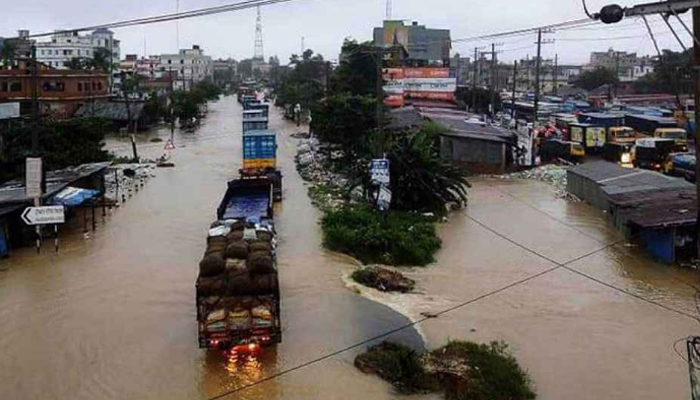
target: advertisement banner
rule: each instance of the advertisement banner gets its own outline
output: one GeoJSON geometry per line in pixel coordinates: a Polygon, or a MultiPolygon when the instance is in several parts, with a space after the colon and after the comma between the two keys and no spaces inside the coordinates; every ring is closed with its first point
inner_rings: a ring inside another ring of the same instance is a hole
{"type": "Polygon", "coordinates": [[[455,94],[452,92],[435,92],[413,91],[406,91],[405,93],[407,98],[422,99],[438,100],[451,101],[455,101],[455,94]]]}
{"type": "Polygon", "coordinates": [[[431,68],[404,68],[404,76],[407,78],[450,78],[450,68],[437,68],[433,67],[431,68]]]}
{"type": "Polygon", "coordinates": [[[404,69],[400,68],[384,68],[382,72],[384,81],[385,80],[400,80],[404,79],[405,75],[404,73],[404,69]]]}
{"type": "Polygon", "coordinates": [[[457,88],[456,79],[454,78],[405,78],[403,87],[406,91],[427,92],[455,92],[457,88]]]}
{"type": "Polygon", "coordinates": [[[386,80],[383,89],[385,93],[390,95],[393,94],[397,94],[401,95],[404,94],[404,80],[390,80],[392,81],[386,80]]]}

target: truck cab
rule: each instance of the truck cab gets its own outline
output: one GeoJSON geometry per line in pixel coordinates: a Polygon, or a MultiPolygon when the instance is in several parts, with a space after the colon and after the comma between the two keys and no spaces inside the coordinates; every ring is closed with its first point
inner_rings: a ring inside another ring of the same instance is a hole
{"type": "Polygon", "coordinates": [[[608,134],[607,136],[608,142],[615,143],[627,143],[634,144],[636,139],[636,135],[634,129],[628,127],[622,126],[617,127],[610,127],[608,130],[608,134]]]}
{"type": "Polygon", "coordinates": [[[683,152],[688,151],[688,135],[685,129],[679,128],[658,128],[654,133],[654,137],[658,138],[667,139],[671,139],[675,140],[676,147],[675,148],[676,151],[683,152]]]}

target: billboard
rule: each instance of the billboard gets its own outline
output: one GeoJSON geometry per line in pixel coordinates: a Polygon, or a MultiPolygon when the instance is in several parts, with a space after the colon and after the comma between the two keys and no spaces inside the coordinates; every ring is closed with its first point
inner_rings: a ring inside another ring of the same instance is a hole
{"type": "Polygon", "coordinates": [[[18,118],[20,115],[20,102],[14,102],[12,103],[0,103],[0,120],[14,118],[18,118]]]}
{"type": "Polygon", "coordinates": [[[401,106],[405,103],[399,100],[399,96],[403,99],[408,98],[415,98],[448,101],[454,101],[457,87],[456,78],[451,78],[449,68],[443,68],[430,67],[426,68],[387,68],[383,69],[383,78],[385,82],[384,91],[388,96],[385,102],[388,106],[395,107],[401,106]]]}
{"type": "Polygon", "coordinates": [[[429,67],[427,68],[408,68],[404,69],[404,76],[407,78],[450,78],[450,68],[441,68],[429,67]]]}

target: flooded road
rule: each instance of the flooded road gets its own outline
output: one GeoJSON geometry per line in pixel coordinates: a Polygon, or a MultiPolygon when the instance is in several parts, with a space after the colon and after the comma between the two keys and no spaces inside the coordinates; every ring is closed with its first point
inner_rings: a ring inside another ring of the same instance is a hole
{"type": "MultiPolygon", "coordinates": [[[[0,399],[205,399],[296,366],[409,322],[406,318],[383,305],[368,300],[346,289],[339,272],[352,266],[352,261],[322,251],[317,221],[319,214],[312,206],[292,163],[297,141],[288,137],[297,129],[273,113],[271,126],[280,130],[280,163],[284,175],[285,199],[276,211],[280,243],[279,252],[284,340],[277,350],[255,359],[231,360],[218,353],[198,350],[194,286],[199,262],[205,248],[205,237],[228,181],[236,176],[241,162],[241,108],[232,96],[210,105],[210,112],[197,134],[176,133],[175,169],[161,170],[133,197],[103,220],[98,216],[97,230],[85,239],[79,222],[63,229],[60,254],[37,254],[30,248],[15,251],[10,259],[1,261],[10,267],[0,274],[0,399]]],[[[356,352],[349,352],[226,397],[240,399],[374,398],[381,399],[397,398],[388,386],[374,377],[362,375],[351,365],[356,352]]],[[[166,127],[141,140],[139,155],[154,159],[162,154],[164,143],[149,143],[149,138],[157,135],[167,140],[170,134],[166,127]]],[[[423,340],[412,328],[399,335],[399,339],[420,349],[423,340]]],[[[107,147],[125,156],[132,152],[129,143],[110,139],[107,147]]]]}
{"type": "MultiPolygon", "coordinates": [[[[99,216],[97,231],[85,238],[79,221],[64,228],[61,253],[36,255],[33,249],[21,249],[3,262],[10,267],[0,275],[0,399],[206,399],[274,375],[408,323],[408,319],[384,305],[353,293],[342,279],[354,265],[352,260],[322,251],[317,212],[310,203],[304,185],[294,169],[293,158],[297,141],[288,136],[297,130],[273,111],[271,127],[280,130],[280,164],[284,174],[285,196],[277,211],[284,342],[275,350],[255,359],[237,360],[197,348],[194,285],[208,227],[228,180],[234,178],[241,162],[241,111],[233,97],[211,104],[209,114],[196,134],[176,133],[175,169],[159,170],[142,190],[103,220],[99,216]]],[[[420,295],[374,297],[416,319],[422,311],[438,312],[489,295],[419,326],[432,348],[452,339],[508,341],[522,365],[530,371],[540,399],[689,399],[687,365],[672,350],[673,341],[699,332],[697,321],[630,296],[562,267],[497,293],[492,292],[565,263],[597,280],[692,316],[697,314],[693,298],[698,274],[652,263],[639,248],[619,244],[607,247],[621,239],[600,213],[586,205],[556,199],[548,185],[536,181],[475,180],[468,210],[452,215],[450,222],[439,227],[444,244],[433,266],[408,272],[419,282],[420,295]]],[[[382,380],[357,372],[351,363],[359,348],[235,393],[225,398],[248,399],[400,399],[382,380]]],[[[153,159],[161,155],[164,143],[150,143],[150,137],[169,138],[169,130],[162,127],[140,138],[139,155],[153,159]]],[[[412,328],[390,338],[421,348],[421,336],[412,328]]],[[[132,147],[125,141],[112,139],[107,146],[121,155],[129,155],[132,147]]]]}
{"type": "MultiPolygon", "coordinates": [[[[478,341],[503,340],[510,343],[519,361],[529,370],[541,399],[683,399],[690,398],[687,364],[672,350],[675,340],[700,333],[700,325],[693,319],[640,300],[570,271],[561,268],[490,296],[422,325],[431,346],[458,337],[478,341]]],[[[621,244],[605,247],[621,239],[606,221],[604,215],[586,204],[569,202],[555,198],[552,187],[533,181],[484,180],[474,181],[468,211],[455,215],[439,230],[444,242],[436,264],[424,270],[416,270],[410,275],[421,282],[421,289],[428,293],[440,293],[448,308],[489,293],[548,270],[562,263],[593,278],[694,317],[698,315],[694,299],[699,273],[655,263],[639,248],[621,244]]],[[[435,311],[434,307],[416,306],[412,312],[435,311]]],[[[678,350],[685,351],[684,341],[678,350]]]]}

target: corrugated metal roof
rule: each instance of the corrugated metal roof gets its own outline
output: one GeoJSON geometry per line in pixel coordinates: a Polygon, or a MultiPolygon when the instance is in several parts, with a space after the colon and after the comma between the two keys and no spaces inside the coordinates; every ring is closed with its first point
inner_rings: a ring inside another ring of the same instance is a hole
{"type": "MultiPolygon", "coordinates": [[[[76,117],[90,117],[101,118],[118,121],[128,121],[128,115],[126,104],[123,102],[95,102],[92,104],[89,103],[82,106],[75,114],[76,117]]],[[[134,102],[129,105],[132,121],[137,121],[140,117],[145,105],[143,102],[134,102]]]]}
{"type": "MultiPolygon", "coordinates": [[[[99,172],[110,166],[111,162],[86,164],[76,167],[69,168],[62,170],[47,172],[46,177],[46,193],[43,197],[45,198],[53,195],[76,181],[99,172]]],[[[13,180],[0,186],[0,204],[11,204],[32,202],[31,198],[26,197],[26,190],[24,180],[13,180]]]]}

